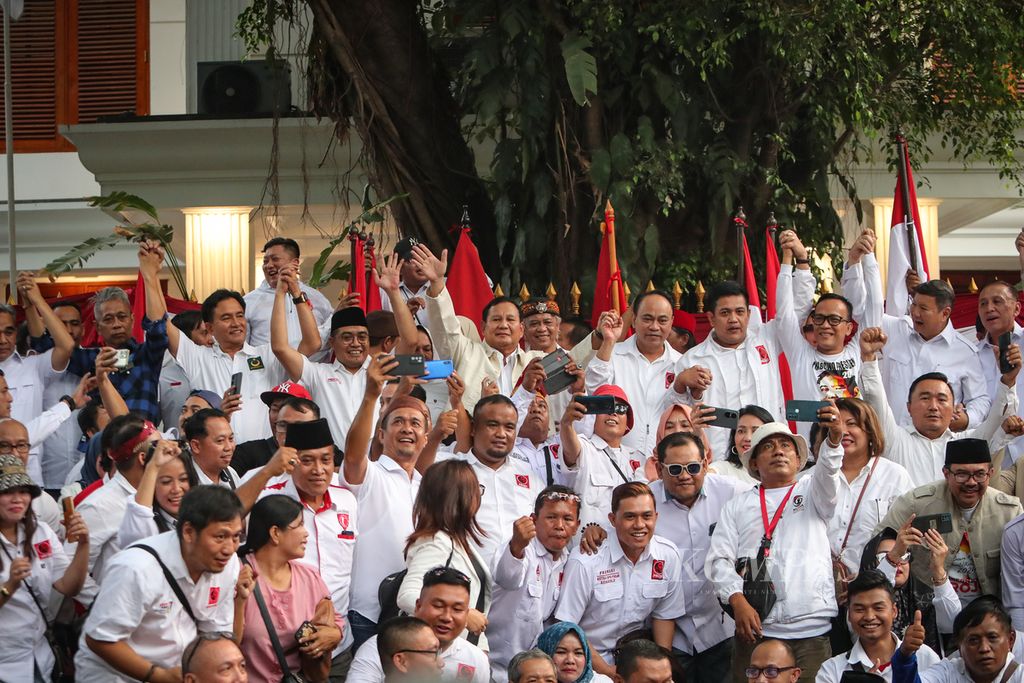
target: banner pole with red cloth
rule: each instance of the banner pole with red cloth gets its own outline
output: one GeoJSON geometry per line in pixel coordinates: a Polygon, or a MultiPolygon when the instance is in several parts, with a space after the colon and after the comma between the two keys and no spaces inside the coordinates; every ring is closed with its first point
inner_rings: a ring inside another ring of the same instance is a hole
{"type": "MultiPolygon", "coordinates": [[[[775,243],[776,233],[779,227],[772,213],[765,231],[766,241],[766,295],[767,305],[765,318],[766,322],[771,320],[776,316],[777,288],[778,276],[781,266],[775,243]]],[[[786,355],[783,351],[778,355],[780,380],[785,401],[789,401],[794,399],[791,372],[786,355]]],[[[797,433],[797,424],[790,420],[789,425],[792,432],[797,433]]]]}
{"type": "Polygon", "coordinates": [[[460,232],[459,239],[448,270],[446,285],[456,313],[473,321],[482,337],[483,331],[482,318],[483,310],[494,296],[477,249],[471,238],[471,228],[468,207],[464,206],[459,228],[460,232]]]}

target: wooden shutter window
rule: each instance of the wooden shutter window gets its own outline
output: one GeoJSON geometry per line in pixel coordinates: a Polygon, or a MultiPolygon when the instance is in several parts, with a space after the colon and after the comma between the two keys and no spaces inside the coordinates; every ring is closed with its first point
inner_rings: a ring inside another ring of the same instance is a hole
{"type": "Polygon", "coordinates": [[[77,118],[80,123],[93,123],[100,117],[125,113],[138,114],[139,85],[137,77],[137,66],[140,61],[138,34],[139,0],[77,0],[77,49],[78,69],[77,92],[77,118]]]}
{"type": "MultiPolygon", "coordinates": [[[[15,149],[45,146],[52,146],[57,140],[58,111],[61,99],[58,84],[58,29],[56,0],[32,0],[25,3],[24,12],[19,20],[11,25],[12,97],[12,110],[14,133],[18,143],[15,149]]],[[[4,124],[2,110],[0,108],[0,149],[3,149],[4,124]]],[[[0,50],[0,78],[5,77],[7,65],[3,63],[3,54],[0,50]]],[[[0,107],[3,107],[3,88],[0,80],[0,107]]]]}

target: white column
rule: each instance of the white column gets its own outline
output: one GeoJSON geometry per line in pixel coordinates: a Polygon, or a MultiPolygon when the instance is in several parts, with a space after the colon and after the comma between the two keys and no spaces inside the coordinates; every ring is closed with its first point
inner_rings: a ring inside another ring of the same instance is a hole
{"type": "MultiPolygon", "coordinates": [[[[921,223],[921,228],[930,276],[934,279],[940,278],[938,234],[938,208],[943,200],[919,197],[917,201],[921,223]]],[[[879,263],[883,289],[886,285],[888,263],[890,230],[894,200],[890,197],[870,199],[874,212],[874,229],[877,236],[875,254],[879,263]]]]}
{"type": "Polygon", "coordinates": [[[252,276],[252,261],[250,241],[249,207],[208,207],[181,209],[185,217],[186,237],[186,281],[188,289],[200,301],[217,289],[224,288],[245,292],[251,288],[252,276]]]}

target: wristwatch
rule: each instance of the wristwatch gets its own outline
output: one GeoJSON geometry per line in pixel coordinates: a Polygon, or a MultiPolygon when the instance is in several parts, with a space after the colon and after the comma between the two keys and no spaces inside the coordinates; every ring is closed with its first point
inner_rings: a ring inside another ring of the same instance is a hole
{"type": "Polygon", "coordinates": [[[308,303],[309,300],[307,295],[305,292],[301,292],[298,296],[292,298],[293,303],[297,305],[299,304],[308,303]]]}
{"type": "Polygon", "coordinates": [[[798,264],[803,265],[811,263],[809,258],[795,258],[795,263],[798,264]]]}
{"type": "Polygon", "coordinates": [[[70,410],[73,412],[77,409],[77,405],[73,397],[69,395],[63,395],[59,400],[67,404],[70,410]]]}

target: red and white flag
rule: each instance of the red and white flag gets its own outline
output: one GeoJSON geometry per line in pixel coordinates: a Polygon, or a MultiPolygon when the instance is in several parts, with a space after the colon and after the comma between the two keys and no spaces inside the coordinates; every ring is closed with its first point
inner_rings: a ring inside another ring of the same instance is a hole
{"type": "Polygon", "coordinates": [[[914,182],[906,142],[901,136],[899,139],[901,171],[898,175],[894,197],[889,246],[885,309],[887,314],[895,316],[905,315],[908,305],[909,293],[906,286],[905,275],[909,269],[915,268],[922,283],[930,279],[928,269],[914,182]],[[913,254],[907,234],[913,229],[913,254]]]}

